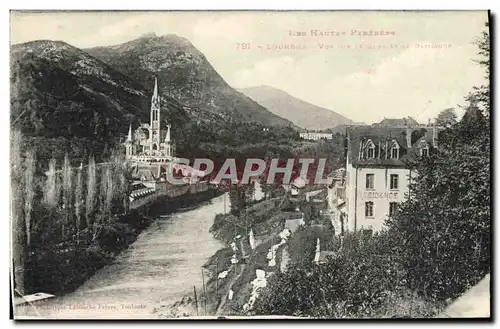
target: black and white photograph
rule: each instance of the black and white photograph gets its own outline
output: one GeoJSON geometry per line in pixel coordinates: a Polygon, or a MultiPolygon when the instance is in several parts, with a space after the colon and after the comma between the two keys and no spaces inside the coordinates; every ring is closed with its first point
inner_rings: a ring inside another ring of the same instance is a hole
{"type": "Polygon", "coordinates": [[[334,319],[479,319],[491,321],[492,117],[490,86],[492,16],[488,10],[435,11],[306,11],[201,11],[10,10],[9,244],[10,297],[14,320],[334,319]]]}

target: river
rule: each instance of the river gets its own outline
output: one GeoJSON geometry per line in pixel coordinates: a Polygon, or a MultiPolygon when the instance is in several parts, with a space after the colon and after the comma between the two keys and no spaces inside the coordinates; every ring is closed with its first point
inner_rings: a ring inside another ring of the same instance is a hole
{"type": "MultiPolygon", "coordinates": [[[[136,241],[126,250],[119,254],[111,264],[101,269],[74,292],[61,297],[52,298],[33,308],[28,306],[26,315],[46,318],[70,319],[81,318],[138,318],[151,319],[164,317],[169,306],[186,296],[193,294],[193,284],[198,288],[202,287],[201,268],[212,255],[224,246],[209,233],[215,214],[224,212],[225,203],[223,195],[202,204],[194,209],[185,211],[181,210],[169,215],[161,216],[139,235],[136,241]]],[[[19,309],[16,315],[24,313],[19,309]]]]}

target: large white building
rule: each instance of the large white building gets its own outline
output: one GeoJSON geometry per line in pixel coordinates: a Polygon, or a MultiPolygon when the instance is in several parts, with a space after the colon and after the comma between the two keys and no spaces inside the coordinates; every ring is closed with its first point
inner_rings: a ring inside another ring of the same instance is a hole
{"type": "Polygon", "coordinates": [[[162,128],[162,122],[167,120],[161,118],[161,106],[160,97],[158,91],[157,80],[155,77],[155,82],[153,94],[151,99],[150,124],[145,123],[140,125],[133,134],[132,126],[130,126],[127,138],[124,144],[126,151],[126,159],[139,162],[169,162],[174,158],[175,146],[171,138],[171,125],[167,124],[162,128]]]}
{"type": "MultiPolygon", "coordinates": [[[[151,100],[150,117],[150,123],[143,123],[134,131],[129,126],[129,131],[124,145],[126,154],[126,158],[133,170],[132,175],[134,179],[147,187],[156,189],[160,186],[166,189],[167,177],[167,171],[178,178],[182,178],[184,182],[192,184],[198,182],[199,178],[204,176],[204,173],[185,164],[175,163],[175,146],[171,134],[171,125],[166,118],[162,118],[161,113],[161,101],[158,89],[157,79],[155,77],[155,83],[153,93],[151,100]]],[[[170,191],[175,191],[175,187],[169,186],[170,191]]]]}
{"type": "Polygon", "coordinates": [[[336,172],[334,181],[329,190],[329,200],[331,216],[337,235],[346,232],[366,229],[378,231],[384,227],[385,220],[394,214],[397,208],[397,204],[403,202],[409,195],[409,178],[416,174],[406,167],[406,161],[414,157],[428,156],[437,145],[437,135],[438,131],[436,127],[395,128],[385,127],[350,127],[346,132],[346,167],[336,172]]]}
{"type": "Polygon", "coordinates": [[[322,139],[326,139],[330,140],[333,138],[333,134],[332,133],[314,132],[303,132],[305,133],[300,133],[300,137],[305,140],[312,140],[317,141],[322,139]]]}

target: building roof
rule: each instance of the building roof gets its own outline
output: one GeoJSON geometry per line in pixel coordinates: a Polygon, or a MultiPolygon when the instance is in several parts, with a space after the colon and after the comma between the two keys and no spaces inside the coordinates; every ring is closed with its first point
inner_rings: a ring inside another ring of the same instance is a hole
{"type": "Polygon", "coordinates": [[[414,119],[410,117],[406,117],[408,118],[384,118],[380,123],[376,123],[372,125],[375,126],[386,127],[407,126],[405,125],[413,126],[417,126],[418,122],[414,119]]]}
{"type": "Polygon", "coordinates": [[[335,180],[340,180],[344,179],[345,175],[345,168],[340,168],[331,172],[327,177],[332,178],[335,180]]]}
{"type": "Polygon", "coordinates": [[[148,169],[139,169],[135,174],[134,172],[133,177],[142,180],[150,181],[155,180],[152,170],[148,169]]]}
{"type": "Polygon", "coordinates": [[[292,185],[293,186],[300,189],[300,188],[304,188],[306,186],[307,182],[304,178],[300,177],[298,177],[293,180],[292,185]]]}
{"type": "Polygon", "coordinates": [[[363,126],[349,127],[347,131],[348,159],[355,167],[370,166],[389,166],[402,167],[406,166],[407,161],[411,159],[416,152],[420,149],[422,141],[426,141],[430,149],[433,145],[433,137],[434,129],[431,127],[400,128],[376,126],[363,126]],[[394,159],[390,158],[390,151],[395,141],[399,147],[399,159],[394,159]],[[374,147],[374,158],[368,159],[359,156],[362,151],[366,156],[367,148],[371,146],[374,147]],[[408,131],[411,135],[409,141],[407,138],[408,131]]]}

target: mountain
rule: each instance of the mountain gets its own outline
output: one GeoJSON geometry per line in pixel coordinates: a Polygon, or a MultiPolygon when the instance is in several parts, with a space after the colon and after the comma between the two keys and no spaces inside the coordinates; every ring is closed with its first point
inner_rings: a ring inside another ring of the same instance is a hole
{"type": "Polygon", "coordinates": [[[158,37],[154,34],[147,34],[140,38],[119,45],[84,49],[90,54],[144,85],[153,90],[153,76],[157,76],[159,83],[159,93],[163,96],[171,97],[180,103],[189,107],[202,109],[209,112],[218,114],[230,121],[248,122],[252,121],[268,125],[293,126],[291,122],[271,112],[248,97],[235,90],[227,84],[211,65],[204,55],[191,44],[187,39],[172,34],[158,37]]]}
{"type": "MultiPolygon", "coordinates": [[[[61,41],[40,40],[11,46],[10,54],[11,109],[10,113],[11,129],[21,130],[26,139],[23,147],[35,149],[41,166],[46,166],[49,159],[54,156],[59,162],[67,152],[77,165],[91,154],[99,161],[107,158],[125,137],[130,124],[135,127],[144,122],[149,122],[151,97],[154,84],[154,73],[140,67],[115,67],[100,60],[87,52],[61,41]]],[[[220,144],[226,142],[237,148],[242,143],[251,142],[247,135],[251,131],[254,136],[262,139],[262,126],[254,121],[280,125],[273,130],[273,139],[296,138],[295,126],[289,122],[276,116],[245,96],[229,87],[213,70],[210,65],[201,67],[193,64],[193,70],[182,71],[179,67],[175,80],[170,76],[170,80],[161,77],[169,77],[168,71],[162,70],[158,74],[161,97],[162,118],[172,124],[172,132],[180,155],[187,155],[204,150],[204,143],[220,144]],[[212,95],[214,102],[204,106],[202,100],[212,84],[204,82],[208,77],[215,79],[212,86],[216,92],[212,95]],[[178,81],[189,82],[193,85],[203,85],[197,89],[200,98],[193,97],[195,88],[187,88],[184,84],[180,90],[171,87],[178,81]],[[172,95],[188,104],[183,104],[168,95],[172,95]],[[226,107],[218,107],[219,102],[231,105],[226,107]]],[[[187,56],[196,63],[204,58],[198,51],[196,56],[188,54],[184,56],[177,51],[170,59],[176,63],[187,56]]],[[[132,49],[138,51],[135,47],[146,40],[163,38],[150,36],[127,43],[132,49]]],[[[145,49],[148,58],[157,58],[145,49]]],[[[159,52],[164,55],[169,52],[160,47],[159,52]]],[[[173,72],[176,66],[170,66],[173,72]]],[[[214,145],[214,149],[223,149],[214,145]]]]}
{"type": "MultiPolygon", "coordinates": [[[[53,155],[60,159],[62,153],[67,151],[73,154],[73,158],[83,157],[89,153],[105,156],[106,151],[115,146],[128,131],[129,124],[137,125],[141,122],[149,122],[150,91],[138,82],[99,60],[82,50],[60,41],[41,40],[11,46],[10,66],[11,98],[11,127],[22,131],[23,135],[28,137],[43,158],[49,158],[53,155]]],[[[186,121],[190,112],[197,112],[181,105],[171,98],[165,97],[161,100],[173,114],[176,120],[186,121]]]]}
{"type": "Polygon", "coordinates": [[[309,130],[315,130],[328,129],[340,125],[346,125],[355,124],[353,121],[333,111],[317,106],[296,98],[281,90],[268,86],[259,86],[240,89],[238,90],[280,117],[286,118],[296,125],[309,130]]]}

